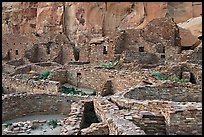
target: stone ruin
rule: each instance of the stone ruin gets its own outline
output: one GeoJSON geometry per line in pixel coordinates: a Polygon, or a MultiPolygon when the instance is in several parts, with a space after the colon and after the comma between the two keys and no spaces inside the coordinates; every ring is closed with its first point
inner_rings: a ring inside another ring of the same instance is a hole
{"type": "MultiPolygon", "coordinates": [[[[196,2],[125,2],[124,4],[111,2],[85,2],[81,3],[73,2],[18,2],[12,3],[3,1],[2,8],[2,74],[2,121],[35,114],[60,114],[65,115],[60,128],[60,135],[202,135],[202,10],[202,2],[196,2]]],[[[3,135],[15,134],[28,131],[29,123],[23,123],[28,126],[10,127],[3,131],[3,135]]]]}

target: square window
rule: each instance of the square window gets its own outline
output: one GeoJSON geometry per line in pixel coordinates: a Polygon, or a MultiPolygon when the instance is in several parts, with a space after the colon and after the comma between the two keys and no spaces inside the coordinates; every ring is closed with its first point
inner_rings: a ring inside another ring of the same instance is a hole
{"type": "Polygon", "coordinates": [[[139,47],[139,52],[144,52],[144,47],[139,47]]]}
{"type": "Polygon", "coordinates": [[[161,55],[161,58],[165,58],[165,55],[161,55]]]}

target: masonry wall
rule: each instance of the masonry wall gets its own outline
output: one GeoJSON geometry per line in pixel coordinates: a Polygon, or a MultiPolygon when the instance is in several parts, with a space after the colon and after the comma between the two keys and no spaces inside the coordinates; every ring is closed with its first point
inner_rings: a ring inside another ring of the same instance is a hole
{"type": "Polygon", "coordinates": [[[56,81],[39,81],[27,80],[17,79],[10,77],[6,77],[6,76],[2,78],[2,80],[4,91],[5,93],[22,92],[30,92],[37,93],[35,92],[46,93],[56,93],[58,92],[60,87],[60,83],[56,81]]]}
{"type": "Polygon", "coordinates": [[[15,34],[9,34],[11,35],[5,34],[2,38],[2,56],[5,57],[8,53],[9,51],[10,53],[10,60],[14,59],[18,59],[23,57],[25,53],[25,51],[28,47],[34,43],[35,39],[36,38],[31,35],[25,36],[20,35],[22,36],[20,36],[15,34]]]}
{"type": "Polygon", "coordinates": [[[119,71],[112,69],[99,69],[91,67],[78,67],[74,68],[70,68],[68,71],[70,78],[69,82],[76,84],[77,77],[77,73],[81,73],[81,78],[79,82],[81,87],[91,88],[96,90],[97,91],[101,91],[103,88],[107,80],[111,80],[112,82],[112,88],[114,92],[117,92],[122,91],[125,89],[127,89],[141,82],[139,72],[119,71]]]}
{"type": "Polygon", "coordinates": [[[168,100],[181,102],[182,101],[197,102],[201,102],[202,100],[202,91],[201,87],[197,86],[192,88],[188,88],[187,86],[183,87],[183,86],[181,87],[142,87],[134,89],[127,93],[125,96],[126,97],[137,100],[152,100],[156,99],[161,100],[168,100]]]}
{"type": "Polygon", "coordinates": [[[90,58],[90,62],[94,63],[98,63],[106,61],[108,61],[112,60],[114,56],[114,52],[113,45],[105,43],[101,44],[91,44],[91,49],[90,58]],[[104,49],[106,46],[106,49],[107,53],[104,53],[104,49]]]}
{"type": "MultiPolygon", "coordinates": [[[[140,112],[144,111],[148,114],[150,112],[158,113],[162,114],[165,118],[166,132],[167,135],[186,135],[190,134],[191,135],[195,134],[198,135],[202,134],[202,105],[199,101],[199,103],[191,102],[174,102],[170,101],[154,100],[139,100],[124,98],[120,96],[112,96],[111,98],[112,102],[114,102],[123,109],[136,110],[140,112]]],[[[137,125],[141,125],[141,128],[146,131],[147,135],[149,131],[146,127],[149,124],[154,123],[154,128],[152,129],[158,130],[155,128],[161,129],[161,128],[164,123],[160,125],[161,127],[155,125],[155,122],[156,123],[160,123],[160,122],[156,120],[150,120],[146,122],[144,121],[146,120],[141,118],[143,117],[137,116],[133,118],[137,125]]],[[[154,119],[154,117],[157,118],[153,114],[152,117],[154,119]]]]}
{"type": "Polygon", "coordinates": [[[152,53],[142,52],[125,52],[124,57],[124,63],[130,63],[134,61],[135,61],[140,64],[155,64],[159,63],[159,58],[155,55],[157,54],[152,53]]]}
{"type": "Polygon", "coordinates": [[[82,123],[83,125],[83,120],[84,116],[83,118],[84,108],[84,104],[79,101],[80,102],[74,103],[72,103],[70,107],[70,114],[69,112],[67,119],[66,117],[64,121],[63,122],[64,124],[60,130],[62,132],[59,134],[64,135],[80,135],[80,130],[82,123]]]}
{"type": "Polygon", "coordinates": [[[79,60],[79,61],[83,62],[87,62],[90,61],[90,54],[91,50],[90,46],[86,45],[84,45],[80,47],[79,60]]]}
{"type": "Polygon", "coordinates": [[[170,113],[169,118],[168,117],[169,122],[167,128],[167,134],[170,135],[202,135],[202,110],[188,110],[184,111],[179,111],[175,113],[170,113]]]}
{"type": "Polygon", "coordinates": [[[70,45],[66,44],[64,46],[63,44],[62,53],[62,61],[61,59],[62,64],[65,64],[69,62],[74,61],[74,58],[73,49],[70,45]]]}
{"type": "Polygon", "coordinates": [[[124,115],[120,115],[118,110],[120,109],[117,106],[106,99],[102,97],[98,97],[94,99],[94,103],[96,115],[98,116],[98,118],[102,120],[102,122],[106,123],[108,125],[109,129],[109,135],[145,135],[145,132],[132,122],[128,120],[124,119],[124,115]]]}
{"type": "Polygon", "coordinates": [[[65,95],[55,94],[36,94],[24,93],[21,93],[17,94],[8,94],[3,96],[2,99],[2,111],[3,109],[2,116],[2,120],[4,121],[28,115],[39,114],[61,114],[66,115],[70,112],[71,104],[74,101],[78,101],[83,98],[87,98],[86,97],[65,95]]]}
{"type": "MultiPolygon", "coordinates": [[[[159,114],[152,114],[151,112],[145,111],[144,111],[141,117],[138,118],[138,116],[133,116],[133,123],[134,123],[138,126],[148,135],[166,135],[166,128],[165,119],[163,115],[159,114]]],[[[140,113],[142,113],[141,111],[140,113]]]]}

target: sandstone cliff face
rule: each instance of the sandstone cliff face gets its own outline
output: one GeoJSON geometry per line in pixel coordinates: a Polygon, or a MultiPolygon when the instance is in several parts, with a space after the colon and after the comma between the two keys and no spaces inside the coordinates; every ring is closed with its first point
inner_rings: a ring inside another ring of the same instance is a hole
{"type": "Polygon", "coordinates": [[[68,36],[71,41],[79,45],[84,43],[90,40],[92,36],[96,36],[107,35],[111,32],[113,32],[118,29],[137,28],[142,28],[148,24],[152,19],[158,18],[165,17],[167,14],[174,18],[176,23],[184,22],[190,18],[200,16],[202,13],[202,2],[122,2],[124,3],[118,2],[11,2],[3,2],[2,4],[3,8],[2,12],[3,18],[2,22],[3,34],[10,33],[24,34],[34,32],[41,34],[45,33],[49,34],[58,33],[62,32],[68,36]]]}

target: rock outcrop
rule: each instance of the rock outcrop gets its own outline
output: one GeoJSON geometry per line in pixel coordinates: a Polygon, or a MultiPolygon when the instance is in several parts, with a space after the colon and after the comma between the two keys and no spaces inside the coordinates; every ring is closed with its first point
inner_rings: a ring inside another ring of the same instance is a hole
{"type": "Polygon", "coordinates": [[[34,32],[38,34],[44,33],[48,33],[50,35],[54,33],[64,33],[71,41],[75,43],[82,44],[90,40],[91,34],[98,35],[107,35],[111,32],[113,32],[118,29],[137,28],[142,28],[148,24],[152,19],[158,18],[165,17],[167,14],[174,18],[175,22],[178,23],[185,21],[190,18],[197,17],[202,14],[202,2],[122,2],[124,3],[116,2],[59,2],[11,2],[13,3],[6,2],[2,2],[3,11],[2,18],[3,18],[2,22],[3,34],[12,33],[24,34],[34,32]]]}

